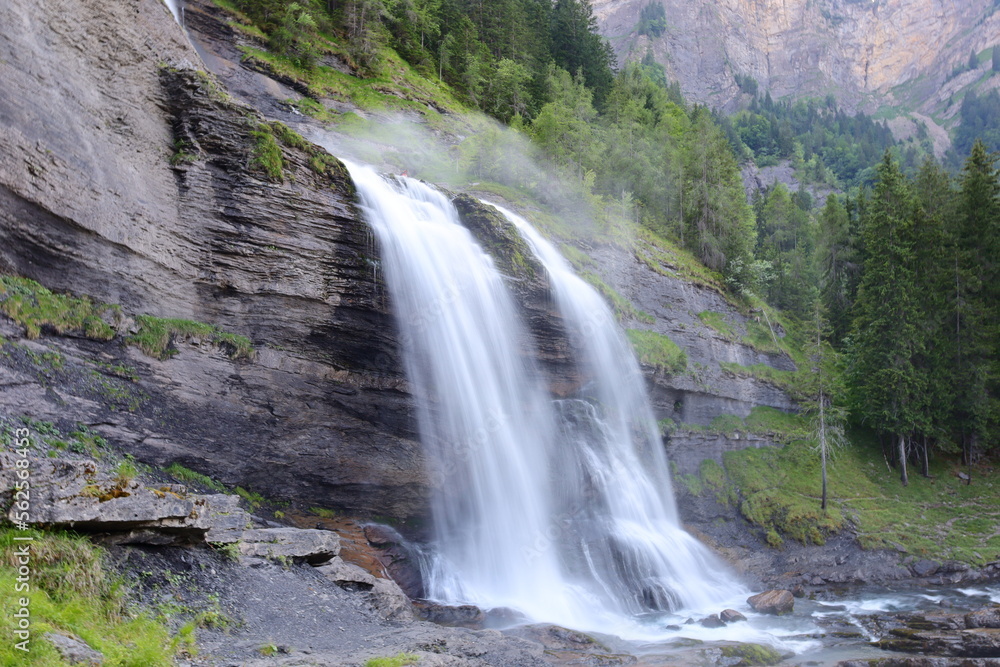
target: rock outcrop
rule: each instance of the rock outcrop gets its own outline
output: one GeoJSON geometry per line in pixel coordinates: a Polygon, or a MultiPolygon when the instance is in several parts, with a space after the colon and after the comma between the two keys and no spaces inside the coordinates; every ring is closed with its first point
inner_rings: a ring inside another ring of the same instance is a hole
{"type": "Polygon", "coordinates": [[[794,607],[794,598],[791,592],[786,590],[771,590],[752,596],[747,599],[747,603],[756,611],[760,613],[776,615],[781,615],[791,613],[794,607]]]}
{"type": "Polygon", "coordinates": [[[913,613],[902,613],[860,618],[861,623],[880,638],[873,643],[878,647],[896,652],[913,653],[928,657],[1000,658],[1000,618],[997,607],[984,609],[964,615],[943,612],[923,614],[913,613]]]}
{"type": "Polygon", "coordinates": [[[650,0],[592,0],[602,33],[611,41],[620,61],[642,58],[649,51],[666,68],[668,78],[679,80],[683,91],[692,101],[723,107],[742,97],[734,75],[750,75],[776,99],[787,95],[821,97],[831,92],[850,108],[872,111],[877,107],[931,99],[955,66],[967,62],[971,50],[977,53],[996,44],[1000,28],[1000,14],[993,0],[973,0],[957,3],[946,0],[737,0],[684,2],[680,0],[662,0],[666,22],[662,34],[638,35],[640,13],[650,0]]]}
{"type": "MultiPolygon", "coordinates": [[[[84,373],[96,360],[129,366],[136,371],[135,392],[144,397],[133,410],[113,410],[73,385],[51,390],[30,371],[9,365],[0,383],[0,401],[12,414],[90,424],[143,461],[160,466],[174,460],[234,485],[241,484],[269,496],[296,498],[306,503],[403,518],[425,513],[428,493],[407,390],[398,359],[389,303],[377,277],[377,247],[354,207],[352,186],[333,158],[316,168],[314,150],[281,144],[279,176],[270,176],[257,164],[263,119],[252,109],[230,98],[210,77],[197,71],[202,61],[159,0],[116,0],[55,6],[7,2],[0,10],[0,22],[9,27],[0,37],[0,269],[123,307],[124,311],[208,322],[249,337],[257,349],[255,362],[234,362],[193,340],[164,362],[112,343],[101,346],[79,339],[47,341],[84,373]]],[[[21,332],[5,328],[15,342],[21,332]]]]}

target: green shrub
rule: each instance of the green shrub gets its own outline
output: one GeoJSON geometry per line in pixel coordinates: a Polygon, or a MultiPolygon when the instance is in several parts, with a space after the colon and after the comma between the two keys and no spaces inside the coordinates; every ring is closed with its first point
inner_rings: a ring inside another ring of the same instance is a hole
{"type": "Polygon", "coordinates": [[[419,660],[419,656],[409,653],[401,652],[396,655],[389,657],[379,657],[370,659],[365,662],[365,667],[401,667],[413,664],[419,660]]]}
{"type": "Polygon", "coordinates": [[[30,598],[32,640],[28,654],[14,648],[16,621],[10,612],[0,616],[0,632],[6,639],[0,645],[0,664],[34,666],[65,665],[54,646],[41,637],[46,631],[74,634],[105,656],[104,666],[113,667],[167,667],[174,663],[173,656],[180,647],[163,623],[126,605],[127,592],[122,581],[109,575],[104,566],[104,551],[84,538],[65,533],[17,530],[0,528],[0,607],[12,611],[19,607],[17,599],[26,595],[16,591],[18,565],[16,551],[25,542],[15,541],[15,537],[32,536],[31,548],[32,586],[30,598]]]}
{"type": "Polygon", "coordinates": [[[26,328],[27,338],[38,338],[43,327],[51,327],[57,334],[78,333],[97,340],[111,340],[115,334],[114,328],[105,321],[105,317],[117,316],[117,308],[93,303],[86,297],[75,297],[53,293],[36,282],[28,279],[10,276],[0,276],[0,310],[26,328]]]}
{"type": "Polygon", "coordinates": [[[687,357],[684,351],[668,337],[655,332],[646,330],[628,329],[626,334],[641,362],[653,366],[658,369],[673,374],[681,372],[687,368],[687,357]]]}

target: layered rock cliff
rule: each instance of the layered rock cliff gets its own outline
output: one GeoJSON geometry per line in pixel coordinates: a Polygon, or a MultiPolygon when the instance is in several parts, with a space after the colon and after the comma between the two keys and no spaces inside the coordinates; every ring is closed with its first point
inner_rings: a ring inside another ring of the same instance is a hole
{"type": "Polygon", "coordinates": [[[730,108],[742,95],[733,75],[750,75],[776,98],[835,95],[846,107],[870,111],[887,106],[908,105],[915,109],[932,98],[955,66],[967,62],[971,50],[977,53],[1000,42],[1000,13],[994,0],[951,1],[947,0],[695,0],[661,0],[667,19],[662,34],[638,34],[641,11],[651,0],[592,0],[602,33],[612,42],[620,62],[642,58],[649,50],[692,101],[730,108]]]}
{"type": "MultiPolygon", "coordinates": [[[[209,322],[250,338],[257,349],[255,362],[235,362],[203,341],[178,341],[178,354],[163,362],[131,348],[72,338],[44,338],[45,345],[63,357],[61,387],[38,377],[39,369],[7,355],[0,396],[4,410],[38,419],[88,424],[142,460],[157,464],[178,461],[232,485],[243,484],[273,497],[292,496],[304,502],[403,517],[422,513],[426,499],[422,456],[412,428],[409,403],[396,352],[392,320],[373,266],[377,254],[370,234],[354,209],[353,188],[334,160],[318,170],[304,150],[282,145],[278,178],[253,165],[265,126],[258,112],[233,100],[197,69],[205,65],[159,0],[118,0],[114,2],[4,3],[0,14],[0,80],[0,269],[123,307],[125,312],[209,322]],[[135,400],[125,411],[87,391],[87,374],[104,372],[94,361],[136,369],[135,400]]],[[[8,322],[5,335],[16,341],[18,332],[8,322]]]]}

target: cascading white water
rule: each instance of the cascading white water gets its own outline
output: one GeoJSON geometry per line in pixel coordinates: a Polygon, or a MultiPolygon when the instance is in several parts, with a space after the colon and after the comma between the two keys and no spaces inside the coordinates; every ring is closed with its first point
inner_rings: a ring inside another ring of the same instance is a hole
{"type": "Polygon", "coordinates": [[[178,24],[183,25],[182,16],[182,9],[181,4],[182,0],[164,0],[165,4],[173,15],[178,24]]]}
{"type": "Polygon", "coordinates": [[[511,216],[532,244],[550,274],[554,292],[580,356],[580,370],[590,378],[589,390],[580,398],[553,400],[532,360],[530,341],[501,275],[462,224],[452,203],[441,193],[411,178],[385,179],[370,169],[349,165],[363,209],[380,242],[384,274],[399,325],[407,374],[417,396],[420,433],[440,489],[434,500],[435,554],[426,582],[431,599],[514,609],[531,619],[586,629],[636,635],[636,616],[651,612],[707,607],[740,591],[710,554],[678,527],[663,453],[635,359],[600,296],[578,278],[550,245],[522,220],[511,216]]]}
{"type": "Polygon", "coordinates": [[[577,355],[577,362],[587,382],[585,396],[575,401],[559,401],[563,440],[559,447],[563,476],[555,491],[557,506],[586,506],[589,526],[580,527],[577,549],[585,554],[591,577],[603,585],[612,604],[622,613],[635,614],[660,610],[709,608],[741,590],[714,555],[680,527],[673,499],[665,453],[645,387],[645,381],[630,346],[601,295],[576,274],[555,247],[524,219],[497,205],[528,242],[547,271],[554,296],[577,355]]]}
{"type": "Polygon", "coordinates": [[[370,169],[348,165],[364,210],[379,239],[384,272],[401,332],[406,370],[418,396],[418,418],[422,440],[436,469],[438,493],[433,502],[436,558],[427,586],[432,597],[456,601],[474,601],[488,607],[515,607],[532,616],[542,611],[524,603],[561,580],[556,553],[545,553],[538,557],[530,550],[535,536],[546,534],[552,513],[547,492],[547,453],[553,430],[548,398],[531,378],[536,375],[519,351],[526,338],[508,292],[492,262],[460,223],[455,208],[443,194],[407,177],[387,181],[370,169]]]}

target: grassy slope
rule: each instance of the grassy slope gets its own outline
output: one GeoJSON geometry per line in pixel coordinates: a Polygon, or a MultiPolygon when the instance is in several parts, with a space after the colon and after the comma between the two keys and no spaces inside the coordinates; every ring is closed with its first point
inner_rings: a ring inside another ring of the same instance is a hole
{"type": "Polygon", "coordinates": [[[44,632],[53,632],[77,635],[105,656],[105,665],[109,667],[155,667],[173,665],[173,655],[193,652],[193,624],[183,628],[172,638],[165,619],[131,607],[126,589],[121,581],[108,572],[104,564],[104,552],[85,538],[62,532],[20,531],[2,527],[0,536],[0,632],[5,640],[0,646],[0,663],[7,665],[55,666],[67,665],[53,645],[43,639],[44,632]],[[12,615],[20,608],[19,599],[26,595],[30,601],[31,639],[27,653],[13,647],[17,622],[12,615]],[[32,569],[29,593],[16,592],[18,562],[15,552],[25,542],[14,540],[18,537],[31,537],[30,564],[32,569]]]}
{"type": "Polygon", "coordinates": [[[952,559],[979,566],[1000,558],[1000,480],[988,464],[972,470],[973,483],[967,486],[958,476],[958,461],[941,456],[931,461],[931,478],[925,478],[911,470],[910,485],[903,488],[895,471],[889,471],[876,441],[869,432],[857,431],[850,433],[851,445],[839,450],[829,465],[829,504],[826,513],[820,509],[820,461],[818,453],[801,436],[807,432],[803,424],[776,429],[788,433],[790,442],[781,448],[748,449],[725,454],[723,469],[707,460],[698,477],[688,476],[680,480],[690,492],[700,495],[712,493],[725,502],[736,505],[745,517],[762,529],[771,545],[779,548],[785,539],[795,539],[804,543],[822,544],[828,535],[852,526],[862,547],[898,549],[916,557],[943,560],[952,559]]]}

